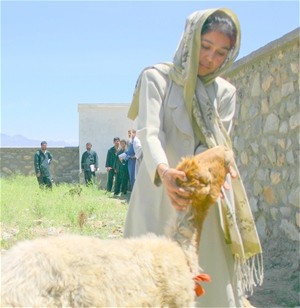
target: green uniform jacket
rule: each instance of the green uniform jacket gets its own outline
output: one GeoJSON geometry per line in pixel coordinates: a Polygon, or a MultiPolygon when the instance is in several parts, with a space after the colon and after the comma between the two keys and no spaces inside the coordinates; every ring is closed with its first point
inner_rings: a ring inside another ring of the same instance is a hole
{"type": "Polygon", "coordinates": [[[82,154],[81,163],[81,169],[86,170],[90,170],[90,165],[95,165],[96,171],[98,168],[98,156],[96,152],[91,150],[90,152],[86,151],[82,154]]]}
{"type": "Polygon", "coordinates": [[[51,162],[53,158],[51,154],[47,150],[44,154],[41,150],[39,150],[35,153],[34,157],[34,161],[35,173],[41,173],[42,176],[50,176],[50,172],[49,167],[51,162]]]}
{"type": "Polygon", "coordinates": [[[115,147],[111,147],[108,151],[107,154],[105,167],[107,168],[108,167],[115,168],[115,164],[117,157],[118,159],[115,147]]]}

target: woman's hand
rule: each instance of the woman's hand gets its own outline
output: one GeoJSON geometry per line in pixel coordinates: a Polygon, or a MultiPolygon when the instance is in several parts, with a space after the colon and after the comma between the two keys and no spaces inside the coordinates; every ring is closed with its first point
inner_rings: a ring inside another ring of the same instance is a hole
{"type": "MultiPolygon", "coordinates": [[[[177,211],[185,211],[187,207],[192,203],[191,197],[191,193],[179,187],[176,183],[177,178],[183,181],[186,179],[185,173],[174,168],[170,168],[164,164],[160,164],[157,169],[159,175],[166,190],[167,194],[170,199],[173,206],[177,211]]],[[[235,169],[231,166],[229,166],[228,172],[234,179],[237,175],[235,169]]],[[[230,186],[226,180],[223,186],[225,190],[230,190],[230,186]]],[[[221,190],[220,197],[225,198],[221,190]]]]}
{"type": "MultiPolygon", "coordinates": [[[[228,172],[231,176],[232,178],[236,178],[237,174],[236,170],[230,165],[228,171],[228,172]]],[[[230,190],[230,186],[226,180],[224,184],[223,183],[223,188],[226,190],[230,190]]],[[[221,190],[221,198],[224,198],[224,196],[221,190]]]]}
{"type": "Polygon", "coordinates": [[[164,164],[160,164],[157,169],[158,173],[161,178],[162,182],[165,187],[167,194],[170,199],[173,206],[177,211],[185,211],[188,205],[189,206],[190,205],[192,201],[190,197],[190,192],[188,192],[182,188],[181,188],[176,184],[176,180],[177,178],[183,181],[186,180],[185,172],[181,171],[176,170],[178,169],[170,168],[164,164]]]}

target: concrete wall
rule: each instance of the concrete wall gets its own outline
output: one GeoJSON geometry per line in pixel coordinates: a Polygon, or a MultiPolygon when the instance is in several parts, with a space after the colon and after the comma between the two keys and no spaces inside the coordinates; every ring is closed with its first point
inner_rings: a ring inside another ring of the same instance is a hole
{"type": "Polygon", "coordinates": [[[99,159],[99,167],[101,173],[105,172],[105,165],[107,150],[113,146],[113,138],[116,137],[127,139],[128,138],[127,131],[134,127],[134,122],[127,118],[128,104],[78,104],[79,120],[79,147],[80,157],[86,149],[85,145],[87,142],[91,142],[93,146],[93,150],[97,152],[99,159]]]}

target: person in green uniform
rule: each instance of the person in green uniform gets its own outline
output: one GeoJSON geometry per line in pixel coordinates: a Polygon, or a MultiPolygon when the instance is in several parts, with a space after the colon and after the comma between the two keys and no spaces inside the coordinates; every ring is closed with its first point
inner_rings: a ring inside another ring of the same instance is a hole
{"type": "Polygon", "coordinates": [[[121,141],[120,139],[120,148],[117,154],[118,157],[115,162],[115,182],[114,195],[119,195],[120,191],[123,195],[127,194],[128,185],[129,181],[128,162],[124,159],[126,156],[126,140],[122,139],[121,141]]]}
{"type": "Polygon", "coordinates": [[[118,153],[120,145],[120,139],[119,137],[115,137],[113,140],[114,146],[108,149],[107,154],[105,166],[108,174],[107,183],[107,191],[110,192],[111,192],[113,187],[115,175],[115,163],[116,159],[118,159],[117,153],[118,153]]]}
{"type": "Polygon", "coordinates": [[[50,165],[53,158],[51,154],[47,149],[47,142],[42,140],[41,145],[41,149],[40,149],[35,153],[34,158],[34,166],[37,179],[40,188],[44,188],[45,187],[51,189],[52,189],[52,181],[50,171],[50,165]]]}
{"type": "Polygon", "coordinates": [[[96,152],[92,150],[92,143],[87,141],[86,146],[86,151],[82,154],[81,161],[81,169],[83,173],[84,171],[84,177],[86,185],[86,186],[90,186],[95,184],[95,173],[98,169],[98,156],[96,152]]]}

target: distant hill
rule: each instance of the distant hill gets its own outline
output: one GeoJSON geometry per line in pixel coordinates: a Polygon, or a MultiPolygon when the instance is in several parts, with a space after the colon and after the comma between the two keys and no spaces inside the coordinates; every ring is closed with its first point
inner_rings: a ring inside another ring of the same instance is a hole
{"type": "MultiPolygon", "coordinates": [[[[4,134],[1,133],[1,142],[0,146],[3,147],[40,147],[40,144],[42,140],[39,140],[29,139],[21,135],[17,135],[11,136],[4,134]]],[[[75,146],[64,141],[58,141],[46,140],[48,145],[48,147],[64,147],[75,146]]]]}

